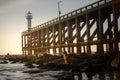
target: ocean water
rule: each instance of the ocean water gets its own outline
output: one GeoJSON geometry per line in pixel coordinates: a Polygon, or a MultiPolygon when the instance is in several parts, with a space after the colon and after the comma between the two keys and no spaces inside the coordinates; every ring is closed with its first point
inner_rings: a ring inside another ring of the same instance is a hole
{"type": "Polygon", "coordinates": [[[23,65],[25,64],[17,63],[13,64],[9,63],[7,64],[0,64],[0,80],[56,80],[58,79],[51,76],[49,75],[53,74],[53,75],[58,73],[60,71],[49,71],[42,73],[31,74],[29,73],[23,73],[23,71],[29,70],[31,70],[23,65]]]}
{"type": "MultiPolygon", "coordinates": [[[[24,73],[24,71],[35,70],[37,70],[37,68],[28,68],[25,66],[23,65],[25,64],[19,63],[11,64],[10,62],[7,64],[0,64],[0,80],[59,80],[56,78],[52,76],[54,76],[58,75],[64,71],[49,71],[38,73],[24,73]]],[[[85,73],[83,72],[81,76],[82,76],[82,79],[80,79],[81,80],[89,80],[89,79],[85,73]]],[[[100,75],[98,74],[97,74],[93,76],[92,75],[92,80],[101,80],[99,79],[100,75]]],[[[104,80],[111,80],[109,74],[106,73],[104,76],[104,80]]],[[[76,76],[75,74],[74,79],[75,80],[79,80],[79,79],[78,78],[77,74],[76,76]]],[[[117,80],[116,77],[116,75],[113,75],[113,80],[117,80]]]]}

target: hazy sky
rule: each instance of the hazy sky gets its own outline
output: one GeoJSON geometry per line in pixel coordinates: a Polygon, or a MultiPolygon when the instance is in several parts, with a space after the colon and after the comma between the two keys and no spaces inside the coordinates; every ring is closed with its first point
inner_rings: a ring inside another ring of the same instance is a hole
{"type": "MultiPolygon", "coordinates": [[[[21,32],[27,30],[27,22],[25,18],[26,13],[30,10],[33,16],[32,23],[32,27],[34,27],[57,17],[58,15],[58,8],[57,4],[59,0],[0,0],[0,54],[7,54],[9,52],[11,54],[21,54],[21,32]]],[[[92,3],[99,0],[62,0],[62,3],[60,3],[60,7],[61,9],[62,15],[77,9],[82,7],[90,3],[92,3]]]]}

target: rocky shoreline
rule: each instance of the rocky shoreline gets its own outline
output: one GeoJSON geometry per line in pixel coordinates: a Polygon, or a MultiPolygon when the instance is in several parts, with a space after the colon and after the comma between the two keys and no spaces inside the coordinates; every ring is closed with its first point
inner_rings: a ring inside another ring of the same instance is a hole
{"type": "MultiPolygon", "coordinates": [[[[59,75],[54,75],[54,77],[58,77],[59,79],[60,80],[67,80],[67,78],[69,78],[68,80],[73,80],[73,75],[79,75],[80,78],[82,74],[84,71],[89,78],[90,78],[97,73],[110,72],[119,71],[119,69],[115,67],[113,67],[112,68],[111,63],[114,58],[112,57],[108,54],[93,54],[95,55],[87,54],[69,54],[67,55],[70,62],[69,64],[64,64],[63,56],[57,56],[53,55],[55,56],[48,54],[44,54],[44,55],[39,57],[29,56],[22,56],[14,57],[10,56],[6,59],[12,62],[10,63],[17,63],[15,62],[25,63],[25,67],[26,66],[29,68],[38,68],[33,70],[24,71],[24,73],[31,73],[36,74],[34,73],[39,73],[51,70],[56,71],[56,70],[60,70],[65,71],[59,75]],[[61,79],[64,78],[66,79],[61,79]]],[[[8,63],[4,61],[3,61],[2,63],[8,63]]]]}

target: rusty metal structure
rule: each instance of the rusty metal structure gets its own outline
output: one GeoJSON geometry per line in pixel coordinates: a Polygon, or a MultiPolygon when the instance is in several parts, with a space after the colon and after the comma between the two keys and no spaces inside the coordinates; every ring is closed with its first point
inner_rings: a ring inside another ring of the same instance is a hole
{"type": "Polygon", "coordinates": [[[22,49],[23,55],[40,55],[43,53],[47,52],[52,53],[55,55],[59,55],[64,51],[66,51],[70,53],[79,53],[77,54],[84,53],[88,53],[90,54],[94,52],[95,53],[114,52],[120,52],[120,0],[101,0],[94,3],[90,4],[86,6],[71,12],[67,14],[61,16],[42,24],[32,28],[29,30],[22,32],[22,49]]]}

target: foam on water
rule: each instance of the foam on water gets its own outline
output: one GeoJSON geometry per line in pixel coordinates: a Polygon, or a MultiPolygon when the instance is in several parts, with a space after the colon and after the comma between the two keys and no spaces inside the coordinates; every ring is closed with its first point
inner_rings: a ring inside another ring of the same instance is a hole
{"type": "MultiPolygon", "coordinates": [[[[7,63],[9,64],[0,64],[0,80],[57,80],[57,79],[50,76],[49,75],[50,74],[53,72],[51,71],[52,72],[40,73],[44,75],[40,76],[39,77],[40,72],[39,74],[35,74],[23,73],[23,71],[28,70],[30,69],[26,67],[25,68],[24,64],[18,63],[13,64],[7,63]],[[48,75],[46,75],[47,73],[48,75]]],[[[54,71],[53,73],[55,73],[54,71]]]]}

